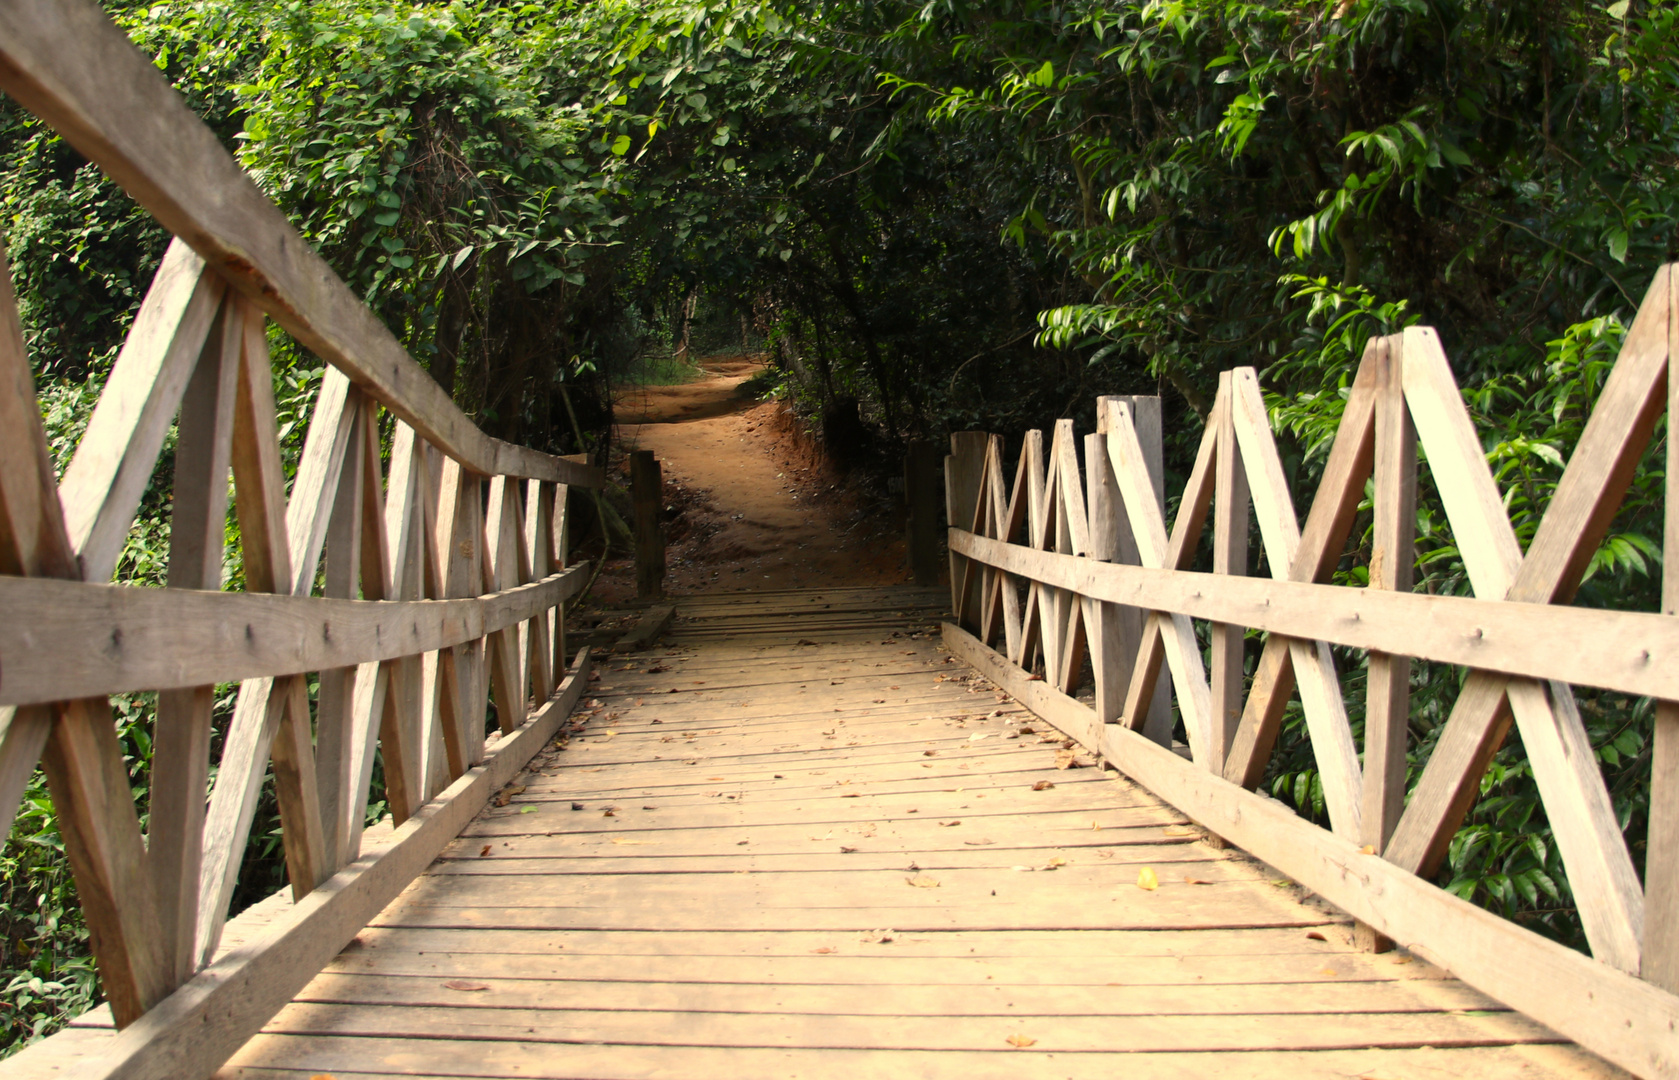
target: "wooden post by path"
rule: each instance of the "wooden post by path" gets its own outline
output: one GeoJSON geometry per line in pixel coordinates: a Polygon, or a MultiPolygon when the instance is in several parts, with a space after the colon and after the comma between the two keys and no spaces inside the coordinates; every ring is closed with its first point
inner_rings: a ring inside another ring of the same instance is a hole
{"type": "Polygon", "coordinates": [[[939,573],[938,556],[941,538],[939,532],[940,462],[936,447],[924,442],[914,442],[909,447],[904,458],[904,475],[907,516],[906,543],[910,568],[914,582],[917,586],[932,586],[937,585],[939,573]]]}
{"type": "Polygon", "coordinates": [[[665,549],[659,517],[662,504],[662,479],[661,468],[652,451],[637,450],[631,454],[631,482],[634,513],[636,578],[638,599],[659,599],[662,595],[662,584],[665,574],[665,549]]]}

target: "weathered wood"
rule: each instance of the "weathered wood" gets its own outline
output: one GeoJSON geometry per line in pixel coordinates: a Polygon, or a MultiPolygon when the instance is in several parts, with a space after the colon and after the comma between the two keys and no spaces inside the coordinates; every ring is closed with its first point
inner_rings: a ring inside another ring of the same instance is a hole
{"type": "Polygon", "coordinates": [[[283,826],[283,842],[292,898],[298,902],[329,876],[332,870],[327,850],[328,843],[318,790],[306,680],[303,676],[290,676],[281,682],[270,696],[269,709],[271,715],[265,726],[276,731],[271,750],[276,792],[283,826]]]}
{"type": "Polygon", "coordinates": [[[67,529],[87,581],[105,581],[111,577],[137,509],[225,291],[225,286],[185,244],[174,240],[158,270],[63,479],[61,491],[67,529]]]}
{"type": "Polygon", "coordinates": [[[661,519],[663,505],[662,470],[652,451],[637,450],[631,454],[631,491],[634,510],[636,580],[638,598],[645,600],[658,599],[663,595],[663,582],[665,575],[665,550],[661,519]]]}
{"type": "MultiPolygon", "coordinates": [[[[1375,436],[1372,552],[1368,570],[1369,588],[1410,593],[1413,578],[1416,486],[1416,438],[1403,400],[1401,341],[1390,337],[1374,342],[1377,389],[1375,436]]],[[[1407,769],[1410,663],[1409,657],[1374,651],[1368,655],[1364,752],[1364,781],[1361,843],[1383,852],[1404,808],[1407,769]]]]}
{"type": "Polygon", "coordinates": [[[497,440],[482,434],[295,230],[174,91],[156,67],[91,3],[26,0],[8,7],[0,18],[0,85],[15,100],[54,127],[65,139],[98,165],[167,228],[304,345],[355,381],[431,442],[482,475],[512,475],[599,486],[599,471],[497,440]]]}
{"type": "Polygon", "coordinates": [[[589,563],[580,563],[538,582],[490,595],[442,601],[389,602],[171,590],[0,577],[0,603],[20,618],[0,621],[0,660],[51,648],[63,667],[51,670],[8,666],[0,676],[0,704],[46,703],[68,694],[83,696],[147,689],[163,689],[316,670],[362,662],[387,660],[462,644],[530,618],[577,594],[586,583],[589,563]]]}
{"type": "Polygon", "coordinates": [[[633,627],[613,645],[613,652],[636,652],[651,646],[669,626],[676,613],[676,606],[672,603],[651,606],[639,617],[633,627]]]}
{"type": "Polygon", "coordinates": [[[129,779],[107,701],[101,697],[60,703],[42,761],[58,824],[76,878],[78,902],[87,924],[103,990],[119,1026],[129,1025],[164,998],[174,986],[167,942],[159,935],[156,893],[129,788],[129,779]]]}
{"type": "Polygon", "coordinates": [[[1388,592],[1098,563],[953,532],[948,542],[960,553],[1023,577],[1035,576],[1087,596],[1215,621],[1238,623],[1288,637],[1314,639],[1352,648],[1410,652],[1411,656],[1492,671],[1660,697],[1678,690],[1679,676],[1659,669],[1664,656],[1679,656],[1679,634],[1662,615],[1559,606],[1528,605],[1471,598],[1388,592]],[[1537,648],[1539,640],[1556,640],[1554,647],[1537,648]]]}
{"type": "MultiPolygon", "coordinates": [[[[1649,817],[1645,869],[1646,916],[1640,976],[1672,992],[1679,993],[1679,701],[1658,701],[1653,736],[1649,817]]],[[[1661,613],[1669,617],[1679,615],[1679,439],[1667,438],[1662,596],[1661,613]]],[[[1666,392],[1670,426],[1679,415],[1679,302],[1674,283],[1675,268],[1670,265],[1659,271],[1668,277],[1668,350],[1666,392]]]]}
{"type": "MultiPolygon", "coordinates": [[[[1228,408],[1220,412],[1220,424],[1216,432],[1217,448],[1214,506],[1213,573],[1243,576],[1247,575],[1249,512],[1249,493],[1234,421],[1234,413],[1228,408]]],[[[1241,719],[1244,696],[1245,627],[1228,624],[1211,625],[1210,697],[1213,714],[1207,768],[1223,776],[1229,751],[1241,719]]],[[[1220,394],[1228,400],[1231,394],[1231,374],[1226,372],[1220,375],[1220,394]]]]}
{"type": "MultiPolygon", "coordinates": [[[[1679,1056],[1670,1033],[1679,1025],[1679,997],[1530,932],[1439,889],[1378,856],[1363,854],[1353,842],[1313,826],[1282,805],[1217,778],[1120,726],[1103,729],[1101,751],[1108,761],[1194,818],[1384,934],[1430,958],[1466,982],[1618,1064],[1647,1076],[1679,1076],[1679,1056]]],[[[1088,726],[1088,707],[1033,681],[959,629],[947,624],[945,636],[953,651],[1046,718],[1072,732],[1088,726]]]]}
{"type": "MultiPolygon", "coordinates": [[[[214,685],[162,691],[158,697],[151,776],[149,780],[148,856],[157,896],[159,925],[172,985],[183,983],[197,967],[196,930],[206,808],[214,685]]],[[[242,311],[223,306],[212,323],[182,399],[175,457],[168,579],[169,588],[220,590],[235,407],[244,333],[242,311]]]]}
{"type": "Polygon", "coordinates": [[[484,763],[474,768],[395,831],[388,845],[337,872],[250,943],[223,956],[134,1022],[105,1047],[98,1060],[84,1063],[79,1075],[134,1080],[208,1076],[318,972],[381,909],[395,897],[548,740],[573,709],[589,677],[589,652],[581,651],[560,692],[513,734],[497,741],[484,763]]]}

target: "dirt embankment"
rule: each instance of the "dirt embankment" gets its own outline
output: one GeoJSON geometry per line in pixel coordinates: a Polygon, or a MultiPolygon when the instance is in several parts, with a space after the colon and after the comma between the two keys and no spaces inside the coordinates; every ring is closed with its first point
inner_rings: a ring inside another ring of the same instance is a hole
{"type": "MultiPolygon", "coordinates": [[[[799,429],[791,411],[777,402],[759,402],[741,387],[762,365],[746,356],[717,356],[700,362],[711,377],[681,386],[625,388],[614,403],[619,420],[612,473],[614,481],[627,487],[627,453],[633,449],[653,450],[664,468],[668,595],[702,592],[902,583],[909,581],[900,520],[889,510],[847,484],[846,477],[822,460],[815,443],[799,429]]],[[[634,598],[633,564],[626,557],[608,561],[594,599],[609,604],[634,598]]]]}

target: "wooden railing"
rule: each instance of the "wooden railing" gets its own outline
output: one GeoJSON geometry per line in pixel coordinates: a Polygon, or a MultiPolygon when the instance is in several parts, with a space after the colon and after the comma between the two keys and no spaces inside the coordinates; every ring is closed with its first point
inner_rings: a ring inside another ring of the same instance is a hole
{"type": "Polygon", "coordinates": [[[100,1068],[115,1075],[206,1076],[399,891],[554,732],[587,680],[586,652],[567,668],[561,605],[584,585],[587,566],[566,567],[566,488],[600,485],[597,469],[485,437],[323,262],[101,11],[83,0],[16,0],[0,7],[0,85],[113,177],[175,235],[62,481],[55,482],[9,275],[0,267],[0,827],[4,835],[37,759],[43,764],[119,1036],[100,1068]],[[218,945],[259,795],[272,764],[295,908],[260,939],[217,960],[218,945]],[[270,318],[328,363],[290,492],[282,467],[266,321],[270,318]],[[137,588],[108,584],[172,424],[176,427],[167,588],[137,588]],[[158,691],[145,835],[106,695],[158,691]],[[395,832],[364,858],[362,841],[376,756],[395,832]],[[221,592],[231,473],[245,592],[221,592]],[[232,681],[240,688],[209,790],[214,688],[232,681]],[[485,740],[490,700],[500,734],[485,740]]]}
{"type": "Polygon", "coordinates": [[[946,482],[951,529],[954,624],[945,628],[951,648],[1033,709],[1217,834],[1258,856],[1353,915],[1366,929],[1419,951],[1475,986],[1641,1076],[1679,1077],[1679,791],[1679,471],[1679,441],[1667,436],[1666,568],[1661,614],[1592,610],[1569,605],[1679,384],[1679,284],[1671,265],[1659,270],[1533,541],[1523,553],[1435,332],[1419,326],[1368,344],[1305,526],[1298,524],[1253,369],[1225,374],[1173,526],[1163,518],[1158,399],[1102,398],[1098,434],[1083,437],[1083,464],[1070,420],[1058,423],[1046,453],[1041,432],[1027,432],[1012,487],[1005,482],[1002,438],[969,432],[953,437],[946,482]],[[1593,954],[1588,958],[1451,895],[1430,883],[1513,719],[1519,731],[1593,954]],[[1657,699],[1648,847],[1642,884],[1615,815],[1570,684],[1657,699]],[[1298,689],[1331,827],[1325,831],[1257,793],[1292,693],[1298,689]],[[1411,592],[1419,443],[1476,596],[1468,599],[1411,592]],[[1468,668],[1461,693],[1412,794],[1405,796],[1411,657],[1468,668]],[[1375,529],[1368,589],[1328,585],[1370,481],[1375,529]],[[1330,645],[1368,653],[1363,759],[1350,726],[1330,645]],[[1250,507],[1273,580],[1247,579],[1250,507]],[[1209,514],[1213,517],[1213,573],[1190,572],[1209,514]],[[1243,637],[1250,626],[1266,633],[1252,679],[1244,678],[1243,637]],[[1171,752],[1173,697],[1192,761],[1171,752]],[[1088,704],[1073,697],[1088,657],[1094,692],[1088,704]],[[1193,620],[1210,623],[1205,656],[1193,620]]]}

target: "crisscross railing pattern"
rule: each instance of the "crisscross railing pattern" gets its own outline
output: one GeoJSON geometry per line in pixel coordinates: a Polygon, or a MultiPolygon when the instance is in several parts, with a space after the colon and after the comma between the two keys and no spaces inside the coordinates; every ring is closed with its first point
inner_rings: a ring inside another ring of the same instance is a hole
{"type": "Polygon", "coordinates": [[[0,260],[0,699],[0,834],[7,829],[36,760],[44,765],[90,929],[103,987],[118,1026],[129,1026],[167,999],[185,1042],[147,1066],[159,1075],[209,1072],[410,878],[560,722],[585,680],[586,653],[567,671],[561,605],[584,586],[587,566],[565,566],[567,485],[599,486],[598,470],[482,435],[292,228],[142,56],[93,4],[39,0],[0,8],[0,85],[96,162],[175,234],[61,482],[55,480],[9,276],[0,260]],[[261,963],[194,976],[214,960],[259,795],[272,765],[288,872],[298,914],[261,963]],[[269,317],[329,363],[289,491],[280,453],[267,325],[269,317]],[[167,588],[128,588],[108,584],[171,429],[175,430],[167,588]],[[158,691],[145,833],[111,717],[110,693],[158,691]],[[359,861],[376,757],[398,841],[421,837],[399,860],[359,861]],[[237,699],[210,790],[214,688],[238,681],[237,699]],[[221,592],[229,500],[237,519],[245,592],[221,592]],[[485,742],[491,701],[500,736],[485,742]]]}
{"type": "MultiPolygon", "coordinates": [[[[1590,610],[1569,605],[1679,384],[1679,313],[1672,265],[1659,270],[1532,543],[1522,551],[1436,333],[1423,326],[1369,342],[1305,524],[1298,522],[1253,369],[1225,373],[1171,530],[1163,516],[1157,400],[1105,398],[1081,460],[1070,420],[1058,422],[1046,454],[1041,432],[1027,432],[1012,487],[1005,485],[1001,437],[959,434],[946,467],[952,528],[954,647],[1111,761],[1220,833],[1296,877],[1382,933],[1430,952],[1463,978],[1640,1074],[1674,1076],[1679,1064],[1679,768],[1679,572],[1665,574],[1662,614],[1590,610]],[[1588,960],[1428,885],[1512,722],[1518,727],[1595,959],[1588,960]],[[1571,688],[1574,683],[1658,699],[1648,854],[1642,882],[1623,836],[1571,688]],[[1297,689],[1324,793],[1329,832],[1256,795],[1288,702],[1297,689]],[[1412,593],[1418,447],[1438,491],[1475,594],[1471,599],[1412,593]],[[1470,669],[1438,743],[1408,799],[1405,791],[1411,657],[1470,669]],[[1328,585],[1369,484],[1375,517],[1368,589],[1328,585]],[[1350,725],[1330,645],[1367,651],[1369,667],[1362,749],[1350,725]],[[1174,730],[1166,699],[1175,701],[1192,764],[1160,749],[1174,730]],[[1247,579],[1251,519],[1274,580],[1247,579]],[[1268,633],[1251,679],[1243,671],[1243,638],[1249,626],[1268,633]],[[1189,572],[1211,515],[1214,572],[1189,572]],[[1094,690],[1089,706],[1073,699],[1087,657],[1094,690]],[[1210,623],[1205,650],[1193,620],[1210,623]]],[[[1679,566],[1679,451],[1668,438],[1667,566],[1679,566]]]]}

